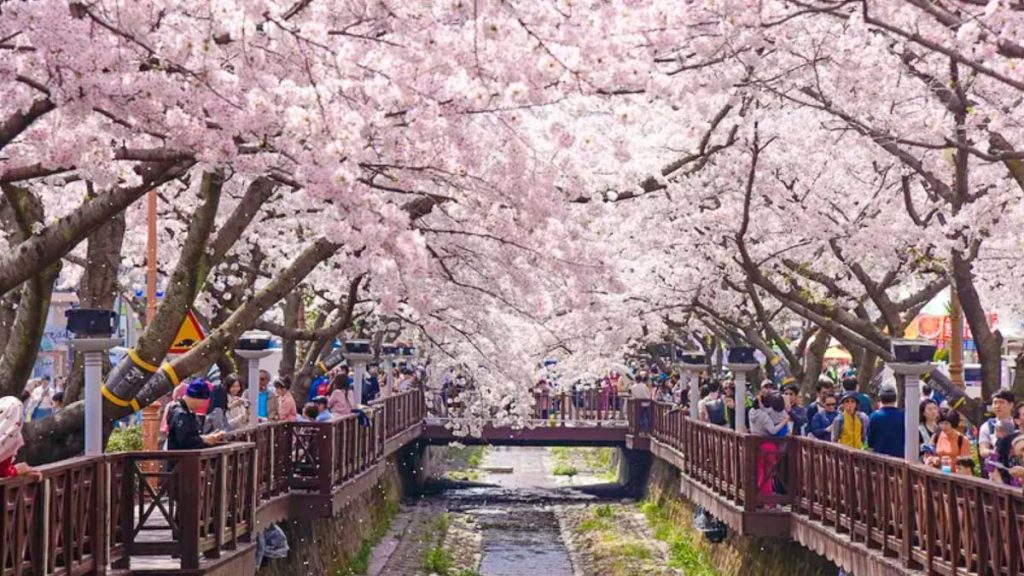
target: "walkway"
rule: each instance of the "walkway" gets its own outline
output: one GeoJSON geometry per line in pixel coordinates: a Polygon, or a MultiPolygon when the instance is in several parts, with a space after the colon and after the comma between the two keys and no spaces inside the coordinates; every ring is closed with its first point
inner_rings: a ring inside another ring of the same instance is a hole
{"type": "MultiPolygon", "coordinates": [[[[361,427],[354,416],[327,423],[273,423],[235,433],[231,445],[198,451],[111,454],[98,458],[78,458],[43,467],[43,482],[17,478],[0,481],[4,510],[0,518],[0,576],[71,574],[78,576],[105,573],[108,559],[114,573],[153,574],[210,574],[230,567],[232,573],[250,573],[255,527],[289,518],[330,518],[377,481],[385,457],[412,441],[445,442],[453,437],[440,420],[428,420],[423,395],[415,390],[374,405],[371,427],[361,427]]],[[[712,512],[740,534],[795,540],[857,574],[1017,575],[1024,573],[1024,492],[979,479],[946,475],[929,468],[806,438],[764,439],[689,420],[684,412],[656,403],[650,430],[641,430],[632,409],[620,417],[590,420],[574,406],[533,429],[488,428],[490,441],[534,445],[614,445],[649,452],[680,469],[682,495],[712,512]]]]}

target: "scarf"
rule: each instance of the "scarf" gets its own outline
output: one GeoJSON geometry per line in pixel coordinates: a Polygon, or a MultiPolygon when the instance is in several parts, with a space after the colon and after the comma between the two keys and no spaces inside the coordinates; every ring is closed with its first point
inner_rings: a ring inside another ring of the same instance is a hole
{"type": "Polygon", "coordinates": [[[842,416],[843,420],[843,425],[841,434],[839,439],[839,443],[852,448],[863,449],[862,423],[859,417],[856,413],[852,415],[843,412],[842,416]]]}
{"type": "Polygon", "coordinates": [[[0,462],[5,461],[15,456],[24,443],[22,432],[24,406],[18,398],[11,396],[0,398],[0,462]]]}

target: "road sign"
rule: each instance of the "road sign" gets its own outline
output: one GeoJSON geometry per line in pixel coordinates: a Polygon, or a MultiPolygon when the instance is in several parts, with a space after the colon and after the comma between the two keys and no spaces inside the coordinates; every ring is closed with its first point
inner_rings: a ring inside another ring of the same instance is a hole
{"type": "Polygon", "coordinates": [[[183,354],[189,351],[205,338],[205,334],[193,311],[189,310],[183,323],[174,339],[173,343],[169,350],[170,354],[183,354]]]}

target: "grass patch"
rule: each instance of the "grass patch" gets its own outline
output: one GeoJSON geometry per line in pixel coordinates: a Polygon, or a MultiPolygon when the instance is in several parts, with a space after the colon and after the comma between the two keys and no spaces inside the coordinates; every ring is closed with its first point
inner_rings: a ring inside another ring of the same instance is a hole
{"type": "Polygon", "coordinates": [[[595,476],[605,482],[614,482],[618,480],[618,469],[615,459],[615,448],[574,447],[553,447],[548,449],[554,461],[554,475],[572,476],[582,474],[595,476]],[[574,469],[576,473],[568,474],[569,469],[574,469]]]}
{"type": "Polygon", "coordinates": [[[445,461],[445,467],[446,471],[443,476],[450,480],[476,482],[480,480],[483,476],[479,469],[485,458],[488,448],[487,446],[450,446],[445,461]]]}
{"type": "Polygon", "coordinates": [[[442,576],[448,576],[453,568],[454,561],[449,551],[439,545],[425,550],[422,566],[424,570],[438,574],[442,576]]]}
{"type": "Polygon", "coordinates": [[[395,500],[385,500],[380,519],[376,524],[370,534],[361,543],[360,550],[341,567],[334,570],[334,576],[355,576],[367,574],[373,549],[387,533],[393,520],[400,510],[400,503],[395,500]]]}
{"type": "Polygon", "coordinates": [[[579,472],[577,468],[571,464],[559,462],[554,467],[552,473],[556,476],[567,476],[572,477],[579,474],[579,472]]]}
{"type": "Polygon", "coordinates": [[[705,553],[695,543],[692,537],[683,531],[681,527],[672,520],[671,510],[650,501],[641,504],[640,508],[647,519],[655,538],[668,544],[669,548],[668,567],[681,569],[688,576],[717,576],[718,574],[705,553]]]}

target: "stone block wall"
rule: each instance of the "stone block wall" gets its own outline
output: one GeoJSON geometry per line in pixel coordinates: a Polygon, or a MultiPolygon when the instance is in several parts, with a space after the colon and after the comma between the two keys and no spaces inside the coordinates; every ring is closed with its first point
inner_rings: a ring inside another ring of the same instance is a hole
{"type": "Polygon", "coordinates": [[[696,545],[705,552],[721,576],[836,576],[839,568],[824,558],[794,542],[778,540],[760,539],[740,536],[730,530],[729,536],[724,542],[716,544],[710,543],[693,526],[694,505],[680,496],[680,471],[661,459],[653,458],[648,479],[646,498],[671,511],[672,517],[691,534],[696,545]]]}
{"type": "Polygon", "coordinates": [[[385,470],[378,481],[364,496],[355,499],[337,517],[321,519],[291,519],[279,524],[287,536],[290,549],[288,558],[268,561],[257,571],[258,576],[303,576],[344,574],[347,566],[361,551],[365,543],[389,521],[389,511],[394,511],[403,496],[403,475],[400,456],[396,454],[384,461],[385,470]]]}

